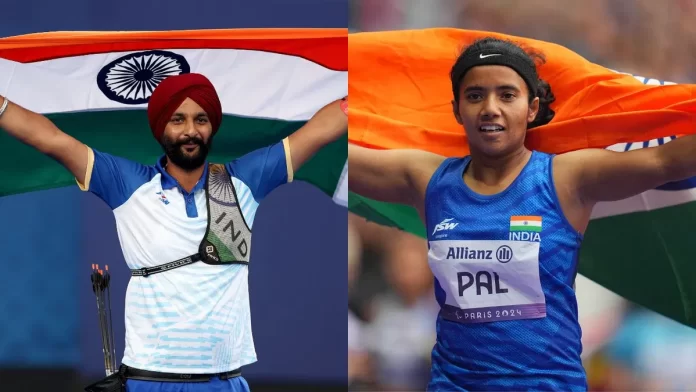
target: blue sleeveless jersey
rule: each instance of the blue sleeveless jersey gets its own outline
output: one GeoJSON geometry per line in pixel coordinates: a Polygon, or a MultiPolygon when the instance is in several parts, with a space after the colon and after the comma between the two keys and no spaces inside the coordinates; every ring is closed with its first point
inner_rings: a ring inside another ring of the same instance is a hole
{"type": "Polygon", "coordinates": [[[463,174],[471,158],[448,158],[435,172],[426,190],[425,209],[429,248],[429,262],[435,276],[435,294],[441,310],[437,320],[437,340],[432,353],[432,369],[428,391],[463,391],[544,390],[583,391],[587,389],[586,376],[580,357],[582,349],[576,299],[573,287],[582,237],[570,224],[562,213],[555,189],[551,169],[553,156],[534,151],[529,161],[514,182],[503,192],[489,196],[475,193],[463,182],[463,174]]]}

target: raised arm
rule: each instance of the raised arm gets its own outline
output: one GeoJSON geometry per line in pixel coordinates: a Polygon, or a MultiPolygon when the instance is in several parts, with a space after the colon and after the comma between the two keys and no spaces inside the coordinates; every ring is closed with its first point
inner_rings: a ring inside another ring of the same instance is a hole
{"type": "Polygon", "coordinates": [[[337,100],[325,106],[321,109],[302,127],[288,137],[289,150],[293,171],[296,171],[318,151],[327,144],[336,140],[341,136],[346,133],[348,125],[347,115],[344,112],[341,107],[342,100],[337,100]]]}
{"type": "Polygon", "coordinates": [[[426,188],[430,179],[445,157],[419,150],[375,150],[349,144],[348,148],[349,182],[349,189],[358,194],[380,201],[409,205],[423,211],[426,188]]]}
{"type": "Polygon", "coordinates": [[[558,174],[569,178],[573,187],[582,201],[587,204],[593,204],[597,202],[619,200],[638,194],[669,182],[685,179],[696,175],[696,134],[676,139],[661,146],[622,152],[617,152],[600,149],[586,149],[560,155],[556,158],[555,166],[564,172],[558,174]]]}
{"type": "MultiPolygon", "coordinates": [[[[4,130],[10,135],[22,142],[55,159],[70,171],[80,183],[84,183],[88,161],[88,150],[87,146],[60,130],[47,118],[8,101],[8,105],[0,118],[0,129],[4,130]]],[[[7,98],[0,96],[0,107],[7,98]]]]}

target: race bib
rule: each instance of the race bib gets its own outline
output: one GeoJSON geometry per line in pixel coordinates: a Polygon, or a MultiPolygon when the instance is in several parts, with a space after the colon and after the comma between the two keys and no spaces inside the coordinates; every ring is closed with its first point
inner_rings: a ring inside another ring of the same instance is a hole
{"type": "Polygon", "coordinates": [[[546,313],[545,297],[542,290],[539,274],[539,257],[540,243],[523,241],[473,241],[446,240],[430,242],[430,248],[428,257],[430,266],[446,295],[446,300],[441,313],[445,318],[462,323],[471,323],[538,318],[545,317],[546,313]]]}

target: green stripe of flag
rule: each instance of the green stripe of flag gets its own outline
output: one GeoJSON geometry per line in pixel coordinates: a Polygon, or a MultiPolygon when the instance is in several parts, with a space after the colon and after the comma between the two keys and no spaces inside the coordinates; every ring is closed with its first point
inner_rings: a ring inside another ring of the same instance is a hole
{"type": "Polygon", "coordinates": [[[541,228],[540,226],[528,225],[511,225],[509,230],[512,231],[536,232],[541,232],[541,228]]]}
{"type": "Polygon", "coordinates": [[[373,222],[387,226],[397,228],[424,238],[426,238],[425,228],[417,212],[414,208],[408,206],[381,202],[366,198],[350,191],[348,205],[350,211],[373,222]]]}
{"type": "MultiPolygon", "coordinates": [[[[62,130],[95,149],[152,166],[163,153],[161,148],[151,135],[145,110],[119,110],[52,114],[47,116],[62,130]]],[[[55,161],[32,148],[17,141],[4,132],[0,132],[0,167],[4,168],[3,182],[0,186],[0,196],[76,185],[73,176],[55,161]]],[[[225,163],[246,153],[279,141],[301,127],[306,122],[263,119],[225,115],[220,129],[214,139],[209,161],[225,163]]],[[[332,198],[347,157],[347,135],[321,150],[295,174],[295,179],[312,183],[332,198]]]]}
{"type": "Polygon", "coordinates": [[[693,283],[693,279],[696,275],[696,262],[693,244],[694,223],[696,219],[696,201],[646,212],[638,212],[592,220],[586,232],[581,251],[581,259],[579,272],[597,283],[634,302],[681,322],[696,328],[696,287],[693,283]]]}

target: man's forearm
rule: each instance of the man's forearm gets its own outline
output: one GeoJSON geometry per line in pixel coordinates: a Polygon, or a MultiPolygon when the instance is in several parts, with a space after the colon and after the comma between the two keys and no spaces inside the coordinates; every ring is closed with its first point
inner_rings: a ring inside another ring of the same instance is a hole
{"type": "MultiPolygon", "coordinates": [[[[0,118],[0,129],[4,129],[7,133],[22,142],[55,159],[70,171],[80,183],[84,183],[89,157],[89,149],[82,143],[61,131],[46,117],[28,110],[10,102],[0,118]]],[[[0,96],[0,106],[5,98],[0,96]]]]}
{"type": "MultiPolygon", "coordinates": [[[[20,141],[36,148],[41,152],[48,153],[50,145],[50,140],[58,134],[59,130],[52,122],[42,115],[30,111],[9,101],[7,106],[0,118],[0,128],[12,136],[20,141]]],[[[0,106],[5,101],[5,97],[0,96],[0,106]]]]}
{"type": "Polygon", "coordinates": [[[309,120],[307,125],[318,130],[316,137],[322,140],[323,144],[328,144],[338,139],[347,132],[348,124],[348,119],[341,106],[342,99],[332,102],[321,109],[309,120]]]}
{"type": "Polygon", "coordinates": [[[347,132],[348,122],[347,116],[341,107],[341,100],[337,100],[325,106],[321,109],[300,129],[288,137],[290,150],[291,162],[295,171],[296,171],[319,150],[324,146],[338,139],[347,132]]]}

